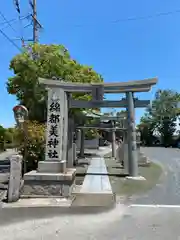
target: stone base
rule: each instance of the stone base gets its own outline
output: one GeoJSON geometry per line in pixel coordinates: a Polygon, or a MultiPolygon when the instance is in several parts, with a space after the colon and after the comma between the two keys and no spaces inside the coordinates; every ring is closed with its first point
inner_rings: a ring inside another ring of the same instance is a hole
{"type": "Polygon", "coordinates": [[[74,187],[75,183],[75,176],[76,170],[74,169],[66,169],[68,170],[64,173],[43,173],[36,171],[32,171],[24,175],[24,185],[21,191],[21,198],[49,197],[66,197],[66,198],[70,197],[74,187]]]}
{"type": "Polygon", "coordinates": [[[66,170],[66,161],[62,160],[64,161],[39,161],[38,164],[38,172],[43,173],[64,173],[66,170]]]}
{"type": "Polygon", "coordinates": [[[127,176],[126,179],[129,180],[143,181],[146,180],[143,176],[138,176],[134,177],[130,176],[127,176]]]}

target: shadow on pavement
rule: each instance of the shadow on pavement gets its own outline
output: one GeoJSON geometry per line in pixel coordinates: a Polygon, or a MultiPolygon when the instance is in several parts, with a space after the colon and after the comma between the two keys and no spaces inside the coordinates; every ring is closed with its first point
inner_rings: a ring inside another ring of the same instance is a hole
{"type": "Polygon", "coordinates": [[[0,225],[6,225],[18,222],[29,220],[37,219],[54,217],[66,215],[79,215],[90,214],[88,215],[95,214],[99,214],[111,211],[113,206],[109,207],[53,207],[49,206],[51,207],[42,207],[18,208],[1,208],[0,211],[0,225]]]}

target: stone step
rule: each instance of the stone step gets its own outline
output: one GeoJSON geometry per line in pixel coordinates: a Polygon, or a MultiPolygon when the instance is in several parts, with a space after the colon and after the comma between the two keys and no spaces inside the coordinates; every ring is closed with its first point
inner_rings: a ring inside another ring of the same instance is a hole
{"type": "Polygon", "coordinates": [[[104,206],[111,207],[109,206],[113,207],[114,206],[116,201],[115,196],[114,194],[110,193],[104,193],[100,192],[92,193],[86,193],[78,192],[80,193],[76,193],[76,196],[72,204],[72,206],[84,206],[89,207],[87,206],[102,207],[106,207],[104,206]]]}

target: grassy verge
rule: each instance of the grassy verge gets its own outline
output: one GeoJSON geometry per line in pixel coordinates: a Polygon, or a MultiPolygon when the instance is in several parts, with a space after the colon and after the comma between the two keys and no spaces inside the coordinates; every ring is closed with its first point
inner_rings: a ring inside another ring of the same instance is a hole
{"type": "Polygon", "coordinates": [[[145,177],[146,181],[134,180],[130,180],[122,177],[123,173],[124,170],[117,166],[121,165],[117,163],[109,157],[111,155],[110,154],[105,156],[105,159],[107,167],[109,173],[113,173],[114,174],[119,173],[119,176],[109,176],[109,177],[112,187],[113,192],[117,195],[126,196],[130,196],[140,194],[145,192],[151,189],[157,184],[162,172],[161,168],[158,164],[152,163],[148,166],[144,167],[139,167],[139,175],[145,177]]]}

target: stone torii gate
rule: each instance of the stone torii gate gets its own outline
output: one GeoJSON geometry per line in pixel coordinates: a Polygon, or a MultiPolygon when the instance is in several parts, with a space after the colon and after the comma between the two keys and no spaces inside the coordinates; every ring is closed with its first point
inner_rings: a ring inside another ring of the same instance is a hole
{"type": "Polygon", "coordinates": [[[122,112],[119,116],[106,116],[99,113],[95,113],[87,114],[86,118],[91,118],[99,120],[97,124],[90,124],[82,126],[81,125],[76,128],[80,130],[80,133],[78,137],[80,140],[80,155],[81,157],[84,156],[84,129],[96,129],[110,131],[112,134],[112,157],[116,159],[116,136],[115,132],[119,130],[124,130],[124,128],[120,128],[115,126],[116,125],[115,122],[120,122],[127,120],[127,114],[126,112],[122,112]],[[104,121],[108,121],[111,123],[107,124],[107,122],[105,125],[104,121]]]}
{"type": "Polygon", "coordinates": [[[128,167],[129,165],[128,173],[130,177],[138,177],[138,163],[136,147],[136,136],[134,114],[134,108],[139,107],[145,107],[151,102],[148,100],[139,100],[133,98],[133,92],[146,92],[150,91],[152,85],[154,85],[158,82],[156,78],[146,80],[122,83],[99,83],[101,84],[93,83],[89,84],[73,83],[68,83],[55,80],[39,79],[39,82],[47,87],[48,91],[48,103],[46,144],[45,161],[38,161],[38,167],[37,171],[32,171],[24,175],[24,185],[21,191],[21,197],[44,197],[46,196],[67,197],[71,196],[75,182],[76,169],[73,168],[73,130],[71,120],[68,116],[68,112],[69,108],[95,108],[108,107],[112,108],[125,107],[128,113],[128,122],[127,126],[128,136],[128,167]],[[126,98],[119,101],[103,101],[103,93],[126,93],[126,98]],[[92,101],[83,101],[73,100],[70,94],[75,92],[88,93],[92,93],[92,101]]]}
{"type": "Polygon", "coordinates": [[[133,93],[138,92],[146,92],[150,91],[151,87],[157,83],[157,78],[153,78],[144,80],[128,82],[114,83],[91,83],[89,84],[64,82],[59,80],[52,80],[39,78],[39,82],[47,87],[48,91],[48,115],[47,126],[46,149],[45,160],[42,164],[42,166],[48,165],[52,169],[52,164],[63,166],[63,170],[64,172],[67,164],[67,167],[72,167],[72,132],[70,120],[68,117],[68,108],[101,108],[105,107],[114,108],[126,108],[128,113],[128,147],[129,169],[129,175],[135,178],[138,174],[138,165],[136,149],[136,134],[135,129],[134,108],[146,107],[150,104],[150,100],[140,100],[133,98],[133,93]],[[103,100],[104,93],[126,93],[126,98],[119,101],[113,101],[103,100]],[[92,93],[92,101],[74,100],[71,97],[71,93],[92,93]]]}

